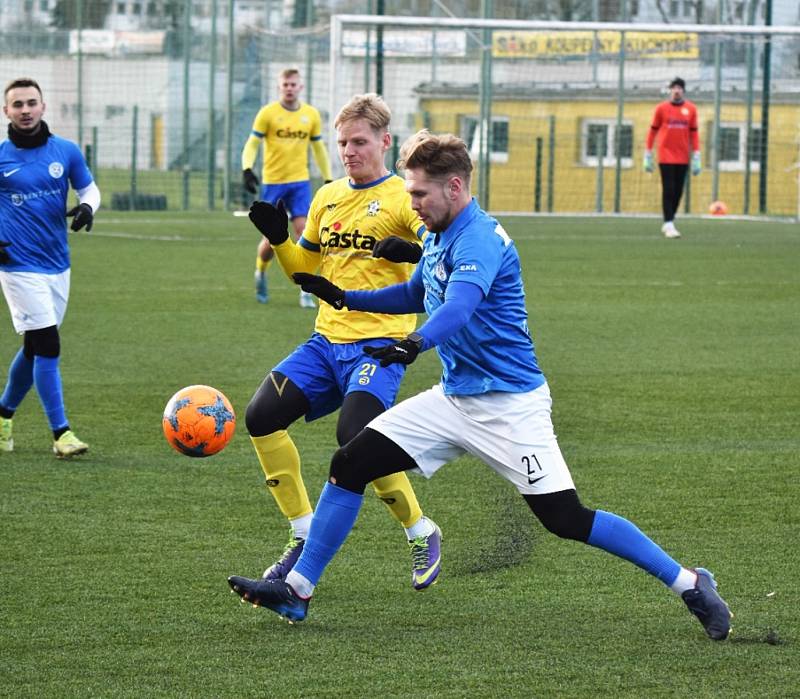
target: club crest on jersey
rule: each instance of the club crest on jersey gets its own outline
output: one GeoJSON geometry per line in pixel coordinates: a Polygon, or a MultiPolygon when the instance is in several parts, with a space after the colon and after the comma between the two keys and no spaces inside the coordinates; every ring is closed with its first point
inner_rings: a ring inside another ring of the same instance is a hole
{"type": "Polygon", "coordinates": [[[447,277],[447,273],[443,262],[441,261],[436,264],[434,271],[434,274],[437,279],[442,282],[446,281],[447,277]]]}
{"type": "Polygon", "coordinates": [[[367,206],[367,216],[375,216],[379,213],[380,209],[380,200],[372,200],[367,206]]]}
{"type": "Polygon", "coordinates": [[[16,206],[20,206],[22,205],[24,201],[24,197],[17,193],[15,193],[11,195],[11,200],[13,205],[16,206]]]}
{"type": "Polygon", "coordinates": [[[328,211],[332,211],[336,208],[337,204],[337,203],[333,202],[335,203],[328,203],[326,207],[328,211]]]}
{"type": "Polygon", "coordinates": [[[689,114],[689,109],[685,107],[684,106],[681,110],[681,114],[685,116],[688,116],[689,114]]]}
{"type": "Polygon", "coordinates": [[[64,167],[59,161],[55,161],[49,164],[48,169],[50,176],[56,179],[60,178],[64,172],[64,167]]]}

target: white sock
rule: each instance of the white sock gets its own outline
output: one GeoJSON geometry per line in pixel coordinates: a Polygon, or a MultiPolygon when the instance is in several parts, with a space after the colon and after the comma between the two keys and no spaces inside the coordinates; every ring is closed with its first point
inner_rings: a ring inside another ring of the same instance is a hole
{"type": "Polygon", "coordinates": [[[405,529],[409,541],[421,536],[428,536],[433,533],[435,529],[433,524],[429,519],[424,516],[422,516],[417,522],[410,527],[405,529]]]}
{"type": "Polygon", "coordinates": [[[676,579],[669,588],[679,596],[685,591],[694,588],[697,582],[697,574],[692,570],[682,567],[676,579]]]}
{"type": "Polygon", "coordinates": [[[308,538],[309,531],[313,513],[311,513],[289,521],[293,531],[294,537],[304,539],[304,540],[308,538]]]}
{"type": "Polygon", "coordinates": [[[313,594],[315,587],[307,578],[291,569],[284,581],[293,589],[297,596],[306,599],[310,598],[313,594]]]}

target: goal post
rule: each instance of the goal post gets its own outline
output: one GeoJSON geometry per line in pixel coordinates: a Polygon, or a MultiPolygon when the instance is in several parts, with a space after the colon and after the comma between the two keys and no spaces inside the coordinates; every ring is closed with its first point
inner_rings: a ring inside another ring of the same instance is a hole
{"type": "Polygon", "coordinates": [[[380,90],[393,112],[392,132],[401,141],[421,127],[455,133],[465,139],[476,164],[473,190],[483,205],[497,212],[657,214],[660,209],[659,175],[642,172],[642,159],[653,110],[667,95],[667,83],[678,75],[687,82],[687,98],[696,103],[704,171],[693,180],[685,202],[690,213],[705,214],[712,200],[723,199],[732,213],[795,217],[798,208],[796,179],[786,174],[800,158],[800,89],[797,75],[800,52],[800,27],[533,21],[338,15],[331,16],[328,76],[328,140],[335,163],[334,114],[355,93],[380,90]],[[772,55],[772,70],[764,81],[764,52],[772,55]]]}

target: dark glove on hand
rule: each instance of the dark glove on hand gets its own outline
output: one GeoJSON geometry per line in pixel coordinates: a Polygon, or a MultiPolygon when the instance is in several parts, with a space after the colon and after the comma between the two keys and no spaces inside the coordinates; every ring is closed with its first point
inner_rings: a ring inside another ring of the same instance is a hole
{"type": "Polygon", "coordinates": [[[257,201],[252,204],[249,211],[249,218],[265,238],[273,245],[281,244],[288,239],[288,216],[282,200],[278,200],[277,207],[263,201],[257,201]]]}
{"type": "Polygon", "coordinates": [[[0,240],[0,264],[9,264],[11,261],[11,257],[5,249],[6,247],[10,246],[11,242],[0,240]]]}
{"type": "Polygon", "coordinates": [[[421,259],[422,253],[422,249],[419,245],[404,240],[397,236],[390,236],[378,242],[372,252],[372,256],[376,258],[384,258],[391,262],[401,263],[406,262],[415,264],[421,259]]]}
{"type": "Polygon", "coordinates": [[[316,296],[338,310],[341,310],[345,304],[345,291],[332,283],[322,276],[305,273],[293,273],[292,277],[296,284],[300,285],[302,290],[316,296]]]}
{"type": "Polygon", "coordinates": [[[323,181],[323,184],[328,184],[334,181],[330,179],[327,179],[323,181]]]}
{"type": "Polygon", "coordinates": [[[364,353],[370,356],[374,359],[380,360],[380,366],[385,367],[394,363],[398,363],[408,365],[415,361],[422,347],[422,339],[412,339],[410,336],[394,344],[386,345],[381,347],[367,346],[364,347],[364,353]]]}
{"type": "Polygon", "coordinates": [[[70,227],[71,231],[77,231],[85,226],[86,232],[90,232],[92,228],[94,215],[91,206],[85,203],[82,203],[74,207],[66,213],[66,217],[74,217],[70,227]]]}
{"type": "Polygon", "coordinates": [[[258,178],[255,174],[252,169],[249,168],[242,171],[243,180],[243,185],[247,191],[253,194],[257,194],[258,192],[260,183],[258,178]]]}

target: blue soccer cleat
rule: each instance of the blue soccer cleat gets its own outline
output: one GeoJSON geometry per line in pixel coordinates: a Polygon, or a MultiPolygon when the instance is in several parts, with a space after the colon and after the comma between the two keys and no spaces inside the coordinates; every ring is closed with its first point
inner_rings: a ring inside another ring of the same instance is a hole
{"type": "Polygon", "coordinates": [[[228,581],[232,591],[239,595],[244,602],[248,602],[257,607],[265,607],[275,612],[280,616],[292,622],[304,620],[307,614],[310,598],[303,599],[296,594],[291,586],[283,580],[277,580],[251,579],[239,576],[230,576],[228,581]]]}
{"type": "Polygon", "coordinates": [[[256,270],[255,275],[255,280],[256,300],[260,303],[267,303],[269,298],[266,272],[261,270],[256,270]]]}
{"type": "Polygon", "coordinates": [[[442,537],[440,528],[432,522],[434,530],[430,535],[417,537],[408,542],[412,558],[412,584],[415,590],[423,590],[435,582],[441,570],[441,543],[442,537]]]}
{"type": "Polygon", "coordinates": [[[299,537],[295,537],[292,535],[284,550],[280,558],[267,569],[263,572],[262,579],[266,580],[279,579],[284,579],[288,573],[294,566],[299,558],[304,548],[305,540],[299,537]]]}
{"type": "Polygon", "coordinates": [[[700,621],[709,637],[714,640],[725,640],[730,632],[730,621],[732,615],[727,604],[717,592],[717,585],[712,574],[704,568],[696,568],[697,581],[695,587],[682,593],[682,598],[688,608],[700,621]]]}

